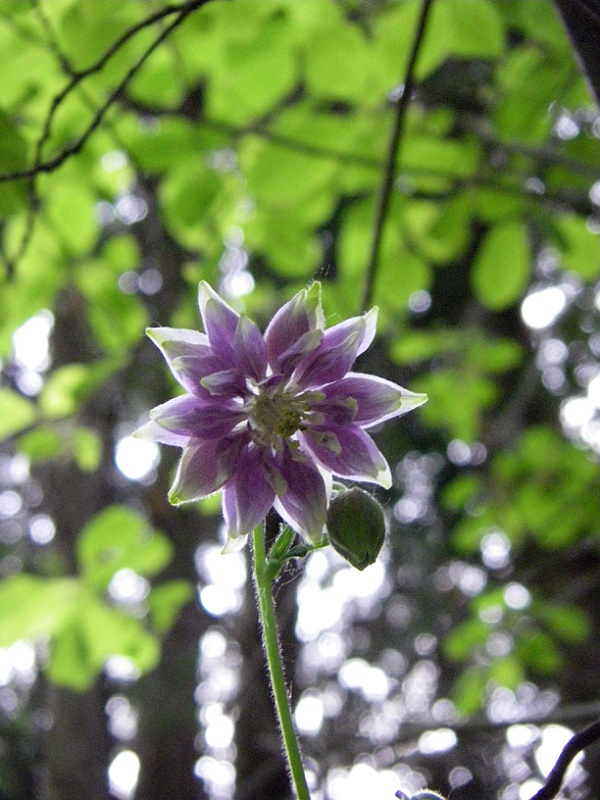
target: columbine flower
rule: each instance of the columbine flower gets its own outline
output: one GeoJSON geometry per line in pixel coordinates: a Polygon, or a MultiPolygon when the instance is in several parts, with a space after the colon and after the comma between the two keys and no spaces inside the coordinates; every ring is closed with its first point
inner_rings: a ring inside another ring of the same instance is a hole
{"type": "Polygon", "coordinates": [[[276,313],[263,336],[254,322],[236,312],[204,282],[199,283],[199,305],[205,332],[170,328],[154,328],[147,330],[186,393],[151,410],[150,420],[136,435],[184,448],[169,498],[174,505],[197,500],[223,489],[222,505],[229,536],[228,550],[243,545],[247,534],[263,520],[272,506],[291,527],[309,540],[318,541],[322,537],[333,475],[346,479],[376,482],[387,488],[392,483],[388,464],[365,429],[421,405],[427,399],[379,377],[348,372],[354,361],[372,342],[375,332],[377,310],[325,329],[318,282],[297,294],[276,313]]]}

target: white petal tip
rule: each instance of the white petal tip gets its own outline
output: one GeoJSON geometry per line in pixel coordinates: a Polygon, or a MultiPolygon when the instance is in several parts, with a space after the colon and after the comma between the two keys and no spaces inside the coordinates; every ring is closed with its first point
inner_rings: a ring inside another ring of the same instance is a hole
{"type": "Polygon", "coordinates": [[[425,394],[411,393],[403,393],[400,404],[401,413],[405,413],[422,405],[428,400],[428,396],[425,394]]]}
{"type": "Polygon", "coordinates": [[[229,536],[222,550],[222,554],[230,554],[238,552],[244,547],[247,541],[248,535],[244,533],[243,535],[229,536]]]}
{"type": "Polygon", "coordinates": [[[138,428],[131,434],[132,438],[143,440],[152,441],[156,441],[156,431],[157,425],[152,419],[146,423],[138,428]]]}

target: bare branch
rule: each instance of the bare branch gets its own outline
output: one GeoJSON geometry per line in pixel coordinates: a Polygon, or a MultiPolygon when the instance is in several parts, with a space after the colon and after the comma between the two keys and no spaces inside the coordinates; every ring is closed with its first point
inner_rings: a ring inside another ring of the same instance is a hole
{"type": "Polygon", "coordinates": [[[39,174],[52,172],[62,165],[71,156],[79,153],[93,132],[98,128],[106,114],[117,98],[158,46],[192,13],[211,0],[190,0],[185,4],[168,6],[151,15],[130,28],[92,65],[86,69],[72,73],[70,80],[53,100],[40,137],[37,142],[34,163],[30,168],[18,170],[0,175],[0,182],[5,182],[34,177],[39,174]],[[108,61],[138,32],[173,14],[177,17],[166,26],[128,71],[99,108],[93,118],[84,131],[74,142],[61,150],[57,155],[45,161],[42,160],[43,149],[50,136],[53,121],[58,108],[77,86],[86,78],[101,71],[108,61]]]}
{"type": "Polygon", "coordinates": [[[598,720],[586,728],[574,735],[563,749],[558,759],[550,773],[545,784],[530,800],[551,800],[557,795],[560,790],[564,776],[569,766],[577,754],[587,747],[600,739],[600,720],[598,720]]]}
{"type": "Polygon", "coordinates": [[[374,229],[370,256],[367,268],[364,293],[362,301],[363,312],[371,305],[376,271],[378,264],[385,222],[389,209],[397,167],[398,154],[402,136],[406,114],[411,98],[414,82],[414,74],[417,58],[424,39],[429,13],[434,0],[423,0],[419,19],[402,88],[402,93],[397,103],[393,129],[389,143],[383,181],[380,194],[374,229]]]}

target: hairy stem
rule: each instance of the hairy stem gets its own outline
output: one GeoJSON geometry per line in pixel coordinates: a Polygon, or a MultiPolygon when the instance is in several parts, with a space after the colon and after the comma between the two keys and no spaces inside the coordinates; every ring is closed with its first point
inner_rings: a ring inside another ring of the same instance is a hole
{"type": "Polygon", "coordinates": [[[263,528],[260,524],[253,532],[254,554],[254,577],[256,594],[258,603],[259,617],[268,667],[268,671],[290,776],[297,800],[311,800],[305,775],[299,746],[294,727],[285,679],[277,630],[269,566],[267,561],[263,528]]]}

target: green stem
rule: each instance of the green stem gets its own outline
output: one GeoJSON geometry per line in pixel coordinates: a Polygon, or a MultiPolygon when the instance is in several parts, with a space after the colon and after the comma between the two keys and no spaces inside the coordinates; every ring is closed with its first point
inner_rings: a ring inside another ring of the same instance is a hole
{"type": "Polygon", "coordinates": [[[303,766],[298,742],[294,728],[281,657],[271,585],[270,573],[266,557],[265,542],[262,526],[258,525],[253,534],[254,550],[254,578],[259,610],[259,616],[268,666],[268,670],[291,779],[298,800],[310,800],[310,795],[303,766]]]}

